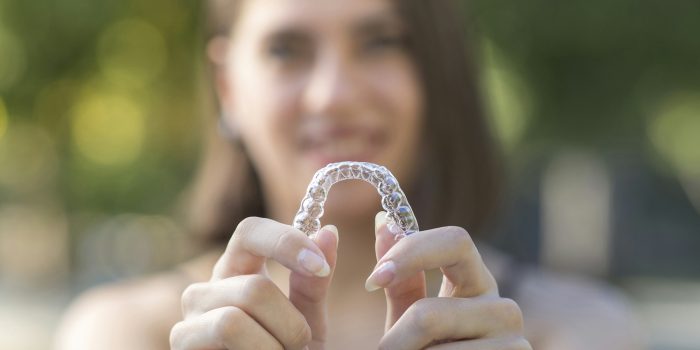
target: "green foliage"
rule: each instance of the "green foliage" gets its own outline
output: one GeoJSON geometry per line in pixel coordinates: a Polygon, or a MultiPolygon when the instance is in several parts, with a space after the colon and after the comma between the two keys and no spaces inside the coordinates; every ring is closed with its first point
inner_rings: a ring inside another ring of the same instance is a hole
{"type": "MultiPolygon", "coordinates": [[[[700,91],[700,3],[696,1],[577,0],[561,2],[537,0],[523,1],[489,0],[473,0],[471,18],[476,21],[481,34],[508,57],[514,71],[520,74],[528,87],[532,101],[527,132],[524,136],[525,143],[557,148],[567,144],[594,148],[609,147],[644,148],[649,142],[646,131],[649,122],[657,117],[657,110],[670,97],[690,91],[700,91]]],[[[700,111],[695,112],[700,119],[700,111]]]]}
{"type": "Polygon", "coordinates": [[[0,198],[25,200],[39,196],[38,191],[61,200],[69,212],[85,210],[111,213],[124,211],[157,212],[167,211],[191,179],[199,148],[202,107],[197,94],[198,63],[201,57],[199,2],[154,0],[141,1],[33,0],[33,1],[0,1],[0,105],[0,147],[4,149],[0,158],[0,198]],[[16,186],[20,182],[32,177],[27,171],[51,173],[48,187],[16,186]],[[22,140],[45,139],[41,150],[22,140]],[[23,163],[42,163],[32,167],[23,163]],[[22,138],[12,136],[21,133],[22,138]]]}
{"type": "MultiPolygon", "coordinates": [[[[202,107],[198,70],[201,65],[201,2],[178,0],[121,1],[53,0],[0,0],[0,149],[0,199],[36,198],[40,192],[59,199],[69,212],[87,210],[110,212],[130,211],[161,212],[169,208],[191,178],[199,148],[202,107]]],[[[566,144],[593,148],[620,147],[641,150],[670,159],[678,172],[684,164],[697,161],[697,152],[677,151],[688,147],[700,150],[700,138],[693,139],[687,128],[698,128],[696,104],[684,101],[682,118],[672,113],[673,122],[660,121],[668,112],[680,109],[672,104],[682,96],[700,96],[700,1],[579,0],[562,2],[542,1],[473,0],[465,17],[482,45],[484,85],[498,132],[511,156],[516,157],[528,150],[555,150],[566,144]],[[683,147],[672,147],[662,138],[673,138],[675,134],[684,135],[683,147]]]]}

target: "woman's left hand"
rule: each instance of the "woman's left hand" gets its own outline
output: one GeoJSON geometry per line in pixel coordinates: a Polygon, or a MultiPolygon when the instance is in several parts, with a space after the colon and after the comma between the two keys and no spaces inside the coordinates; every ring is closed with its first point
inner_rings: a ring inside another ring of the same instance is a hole
{"type": "Polygon", "coordinates": [[[444,227],[415,233],[396,242],[386,226],[386,213],[380,212],[375,219],[377,266],[367,281],[367,290],[385,288],[387,303],[386,331],[379,345],[379,349],[468,349],[491,350],[532,350],[530,345],[523,335],[523,323],[521,310],[513,300],[499,297],[497,285],[494,278],[484,264],[470,236],[464,229],[457,227],[444,227]],[[438,297],[426,297],[425,270],[440,268],[444,275],[442,285],[438,297]]]}

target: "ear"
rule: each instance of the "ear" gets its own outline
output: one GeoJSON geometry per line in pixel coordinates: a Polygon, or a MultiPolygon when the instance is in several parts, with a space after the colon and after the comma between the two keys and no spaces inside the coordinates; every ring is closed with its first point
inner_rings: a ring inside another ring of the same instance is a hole
{"type": "MultiPolygon", "coordinates": [[[[233,89],[229,80],[228,73],[229,64],[228,61],[229,41],[228,37],[219,35],[214,37],[207,42],[206,52],[212,68],[213,80],[220,107],[222,114],[228,116],[232,115],[233,101],[233,89]]],[[[226,122],[232,122],[230,119],[226,122]]]]}

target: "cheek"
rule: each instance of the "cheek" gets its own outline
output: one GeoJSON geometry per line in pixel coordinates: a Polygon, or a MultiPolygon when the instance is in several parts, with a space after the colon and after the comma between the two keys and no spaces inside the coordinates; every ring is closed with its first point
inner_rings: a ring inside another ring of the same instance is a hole
{"type": "Polygon", "coordinates": [[[417,75],[411,64],[402,60],[402,61],[372,72],[369,78],[372,82],[373,88],[382,99],[387,108],[391,109],[393,118],[392,122],[399,124],[395,126],[401,128],[406,127],[415,128],[420,121],[423,113],[423,92],[420,87],[417,75]]]}
{"type": "Polygon", "coordinates": [[[407,64],[402,65],[396,65],[394,69],[386,70],[377,87],[381,92],[388,106],[393,112],[392,127],[396,141],[396,147],[401,148],[399,151],[404,151],[413,150],[419,141],[419,136],[424,116],[424,93],[420,86],[415,70],[407,64]]]}
{"type": "Polygon", "coordinates": [[[278,81],[254,64],[249,64],[245,69],[238,69],[234,85],[235,109],[234,117],[242,138],[254,162],[264,172],[278,173],[282,169],[289,168],[288,162],[294,149],[295,133],[293,128],[295,116],[293,86],[278,81]]]}
{"type": "Polygon", "coordinates": [[[264,138],[266,143],[273,143],[284,140],[283,136],[290,132],[289,125],[294,122],[295,110],[295,98],[297,88],[293,82],[283,81],[258,64],[249,60],[247,65],[245,61],[241,62],[241,67],[237,67],[234,82],[235,111],[242,133],[250,134],[253,139],[256,135],[264,138]]]}
{"type": "Polygon", "coordinates": [[[412,181],[412,176],[414,172],[416,159],[415,155],[418,153],[421,141],[422,128],[425,116],[424,94],[416,72],[409,63],[395,64],[374,75],[373,84],[377,96],[381,96],[381,101],[391,124],[390,141],[385,160],[387,164],[394,168],[395,175],[403,181],[412,181]]]}

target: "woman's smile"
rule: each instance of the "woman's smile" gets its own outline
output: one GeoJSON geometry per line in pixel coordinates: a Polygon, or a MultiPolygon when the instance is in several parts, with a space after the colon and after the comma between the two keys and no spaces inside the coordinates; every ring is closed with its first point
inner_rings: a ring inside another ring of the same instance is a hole
{"type": "Polygon", "coordinates": [[[310,161],[316,169],[329,163],[347,160],[358,161],[365,161],[370,162],[375,159],[387,143],[388,137],[386,132],[378,128],[363,126],[347,126],[334,125],[328,126],[316,127],[314,131],[301,136],[300,141],[300,145],[302,156],[310,161]]]}

